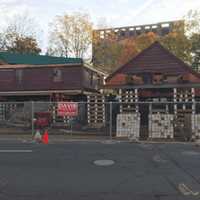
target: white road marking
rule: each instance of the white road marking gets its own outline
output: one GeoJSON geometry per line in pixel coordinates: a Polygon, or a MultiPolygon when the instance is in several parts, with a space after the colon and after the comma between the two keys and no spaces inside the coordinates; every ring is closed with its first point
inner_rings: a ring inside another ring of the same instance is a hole
{"type": "Polygon", "coordinates": [[[186,184],[179,184],[178,188],[181,193],[186,196],[186,195],[190,195],[191,194],[187,189],[185,185],[186,184]]]}
{"type": "Polygon", "coordinates": [[[191,195],[195,196],[199,195],[199,192],[194,192],[187,186],[183,183],[181,183],[181,185],[180,183],[178,187],[181,193],[186,196],[187,195],[191,195]]]}
{"type": "Polygon", "coordinates": [[[0,153],[30,153],[34,151],[31,150],[0,150],[0,153]]]}
{"type": "Polygon", "coordinates": [[[120,143],[120,141],[106,140],[102,141],[101,142],[101,143],[106,144],[115,144],[120,143]]]}
{"type": "Polygon", "coordinates": [[[114,164],[115,162],[112,160],[95,160],[93,163],[98,166],[109,166],[114,164]]]}

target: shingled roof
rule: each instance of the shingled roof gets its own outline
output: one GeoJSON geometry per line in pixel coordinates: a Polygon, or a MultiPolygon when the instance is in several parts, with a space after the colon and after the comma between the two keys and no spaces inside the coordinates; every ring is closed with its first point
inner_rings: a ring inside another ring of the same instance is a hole
{"type": "Polygon", "coordinates": [[[112,79],[115,75],[120,74],[130,74],[151,73],[161,73],[173,75],[182,75],[190,73],[195,76],[195,77],[200,78],[200,74],[195,71],[188,65],[174,55],[169,51],[162,46],[159,42],[155,42],[150,46],[128,62],[113,73],[109,76],[107,77],[106,82],[112,79]]]}
{"type": "Polygon", "coordinates": [[[1,61],[7,64],[21,64],[38,65],[42,65],[59,64],[66,64],[73,63],[73,64],[77,63],[81,63],[83,62],[81,58],[73,58],[57,57],[42,55],[27,54],[23,54],[7,52],[0,52],[0,61],[1,61]]]}

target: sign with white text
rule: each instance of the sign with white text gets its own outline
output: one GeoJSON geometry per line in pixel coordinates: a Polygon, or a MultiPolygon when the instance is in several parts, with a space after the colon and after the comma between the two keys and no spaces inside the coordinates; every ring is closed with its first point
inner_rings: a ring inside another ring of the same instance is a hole
{"type": "Polygon", "coordinates": [[[78,104],[73,102],[60,102],[58,103],[57,114],[59,116],[63,116],[74,117],[78,115],[78,104]]]}

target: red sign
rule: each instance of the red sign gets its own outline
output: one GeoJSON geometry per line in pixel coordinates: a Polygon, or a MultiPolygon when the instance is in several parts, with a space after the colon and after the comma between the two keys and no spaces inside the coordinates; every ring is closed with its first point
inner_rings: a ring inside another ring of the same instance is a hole
{"type": "Polygon", "coordinates": [[[65,116],[74,117],[78,115],[78,104],[73,102],[63,102],[61,103],[62,102],[58,103],[57,114],[59,116],[65,116]]]}

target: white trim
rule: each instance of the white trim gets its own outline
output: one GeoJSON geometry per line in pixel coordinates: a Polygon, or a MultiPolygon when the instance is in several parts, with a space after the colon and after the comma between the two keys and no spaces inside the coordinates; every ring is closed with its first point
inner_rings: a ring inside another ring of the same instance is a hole
{"type": "Polygon", "coordinates": [[[8,96],[17,95],[21,96],[26,95],[37,95],[35,96],[39,95],[37,96],[42,95],[49,95],[53,93],[64,93],[73,95],[74,94],[84,94],[88,95],[86,94],[92,94],[96,92],[91,92],[79,90],[46,90],[44,91],[16,91],[0,92],[1,97],[2,96],[8,96]]]}
{"type": "Polygon", "coordinates": [[[76,66],[81,66],[84,64],[82,63],[68,63],[64,64],[46,64],[42,65],[34,64],[36,65],[30,64],[4,64],[0,65],[0,69],[2,70],[3,69],[16,69],[29,68],[27,69],[34,68],[40,68],[45,67],[43,68],[53,67],[51,68],[57,67],[61,67],[76,66]]]}

